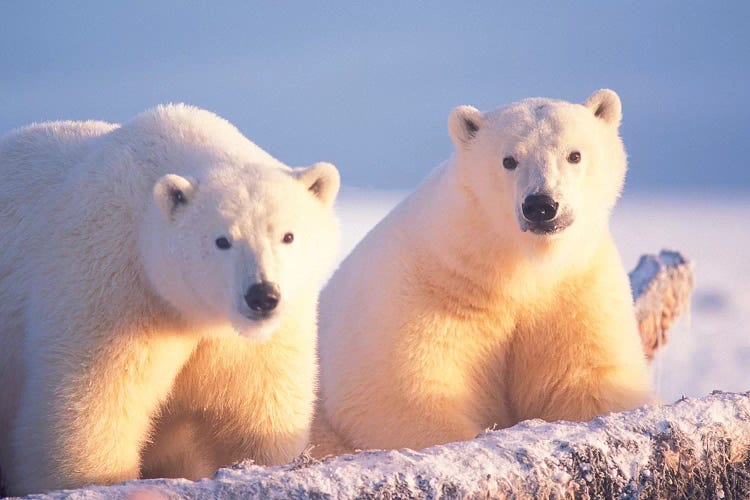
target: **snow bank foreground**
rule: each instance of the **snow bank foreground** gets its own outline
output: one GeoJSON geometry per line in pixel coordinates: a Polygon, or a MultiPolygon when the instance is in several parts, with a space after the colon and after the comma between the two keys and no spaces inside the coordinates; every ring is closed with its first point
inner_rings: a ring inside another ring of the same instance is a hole
{"type": "Polygon", "coordinates": [[[195,482],[171,479],[132,481],[109,487],[93,487],[36,495],[31,498],[69,498],[74,499],[119,498],[148,499],[185,497],[196,498],[425,498],[498,497],[655,498],[686,496],[693,498],[750,498],[750,394],[716,392],[702,398],[681,400],[669,406],[648,406],[631,411],[598,417],[588,423],[527,421],[505,430],[487,431],[473,440],[428,448],[419,452],[406,449],[395,451],[369,451],[317,461],[305,456],[286,466],[264,467],[243,463],[219,470],[213,479],[195,482]]]}

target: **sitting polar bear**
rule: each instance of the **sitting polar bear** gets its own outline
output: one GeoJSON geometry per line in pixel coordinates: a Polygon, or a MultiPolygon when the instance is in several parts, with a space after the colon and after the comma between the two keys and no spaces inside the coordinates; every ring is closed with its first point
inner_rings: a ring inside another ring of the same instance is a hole
{"type": "Polygon", "coordinates": [[[609,216],[624,183],[626,155],[618,132],[622,103],[612,90],[600,90],[582,105],[547,99],[528,99],[487,114],[465,105],[454,110],[448,121],[456,153],[369,233],[342,264],[321,294],[319,354],[321,366],[320,402],[313,435],[317,455],[371,448],[413,448],[468,439],[493,426],[508,427],[527,418],[587,420],[598,414],[632,408],[653,401],[649,370],[640,343],[628,280],[607,225],[609,216]]]}
{"type": "Polygon", "coordinates": [[[338,171],[326,162],[299,169],[288,168],[252,143],[229,123],[209,112],[179,104],[149,110],[123,126],[97,122],[63,122],[34,125],[7,135],[0,143],[0,319],[3,328],[0,338],[0,463],[9,493],[19,494],[98,483],[112,483],[154,473],[177,476],[201,476],[238,459],[250,458],[262,463],[283,463],[293,458],[306,446],[314,399],[317,294],[336,257],[338,230],[332,206],[339,187],[338,171]]]}

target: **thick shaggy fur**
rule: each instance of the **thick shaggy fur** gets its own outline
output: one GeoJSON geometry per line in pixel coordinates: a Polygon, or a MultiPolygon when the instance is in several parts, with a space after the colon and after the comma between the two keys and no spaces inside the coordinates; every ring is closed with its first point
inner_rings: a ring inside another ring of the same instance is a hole
{"type": "Polygon", "coordinates": [[[20,494],[137,478],[142,469],[168,475],[200,476],[241,457],[272,464],[287,461],[303,449],[312,412],[315,372],[315,310],[318,290],[335,256],[337,229],[332,207],[339,185],[338,172],[329,163],[291,170],[245,138],[231,124],[206,111],[179,105],[155,108],[122,126],[98,122],[62,122],[33,125],[10,134],[0,141],[0,322],[0,430],[0,464],[9,494],[20,494]],[[249,286],[261,280],[276,282],[282,298],[269,318],[255,317],[243,298],[249,286]],[[214,431],[220,438],[193,443],[178,436],[207,436],[214,431]],[[231,240],[231,249],[219,249],[214,241],[221,236],[231,240]],[[294,244],[282,243],[286,231],[295,233],[294,244]],[[143,452],[150,440],[156,444],[143,452]]]}
{"type": "Polygon", "coordinates": [[[448,124],[457,152],[365,237],[341,266],[321,294],[320,331],[321,395],[313,437],[318,455],[370,448],[414,448],[471,438],[488,427],[507,427],[527,418],[587,420],[597,414],[631,408],[652,401],[649,372],[639,340],[628,280],[608,229],[608,217],[625,181],[626,157],[619,135],[620,101],[614,92],[605,90],[594,93],[584,105],[534,98],[485,114],[467,106],[455,109],[448,124]],[[560,204],[560,213],[573,223],[554,234],[532,234],[520,208],[527,195],[549,192],[560,204]],[[504,168],[504,157],[515,157],[517,168],[504,168]],[[567,161],[573,151],[582,153],[579,164],[567,161]]]}

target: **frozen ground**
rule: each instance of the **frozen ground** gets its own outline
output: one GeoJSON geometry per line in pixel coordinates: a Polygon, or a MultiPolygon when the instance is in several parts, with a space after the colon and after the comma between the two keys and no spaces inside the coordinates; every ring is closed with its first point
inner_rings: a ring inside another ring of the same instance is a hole
{"type": "Polygon", "coordinates": [[[219,470],[214,478],[195,482],[179,479],[133,481],[111,487],[92,487],[35,496],[40,499],[92,500],[97,499],[160,500],[175,498],[209,499],[218,498],[300,499],[317,498],[608,498],[749,498],[750,481],[745,460],[748,455],[747,436],[750,431],[750,406],[748,395],[716,393],[700,399],[686,399],[669,406],[642,407],[632,411],[598,417],[589,422],[544,422],[540,420],[525,421],[509,429],[486,432],[472,440],[417,450],[370,451],[318,461],[303,456],[291,464],[274,467],[259,467],[247,462],[219,470]]]}
{"type": "MultiPolygon", "coordinates": [[[[750,193],[653,193],[626,193],[614,211],[612,229],[621,251],[627,269],[631,271],[642,253],[656,253],[663,248],[678,249],[695,263],[696,284],[691,317],[681,319],[670,336],[670,342],[655,364],[655,381],[660,394],[665,401],[673,401],[682,396],[702,396],[715,389],[743,392],[750,390],[750,232],[746,220],[750,215],[750,193]]],[[[338,205],[343,237],[342,254],[348,253],[365,233],[408,193],[399,191],[380,191],[344,188],[338,205]]]]}

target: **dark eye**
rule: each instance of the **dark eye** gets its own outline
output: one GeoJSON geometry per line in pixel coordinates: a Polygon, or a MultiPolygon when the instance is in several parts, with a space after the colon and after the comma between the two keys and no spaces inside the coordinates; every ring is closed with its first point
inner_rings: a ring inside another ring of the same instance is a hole
{"type": "Polygon", "coordinates": [[[225,237],[221,237],[215,240],[215,242],[217,247],[222,250],[231,248],[232,245],[230,241],[225,237]]]}
{"type": "Polygon", "coordinates": [[[511,170],[515,169],[518,165],[518,164],[517,160],[513,157],[512,156],[508,156],[503,159],[503,165],[505,169],[511,170]]]}
{"type": "Polygon", "coordinates": [[[282,241],[286,244],[291,244],[294,240],[294,234],[290,232],[287,232],[283,237],[282,241]]]}
{"type": "Polygon", "coordinates": [[[580,162],[581,160],[581,153],[577,151],[573,151],[568,155],[567,160],[569,163],[576,164],[580,162]]]}
{"type": "Polygon", "coordinates": [[[174,190],[170,191],[170,196],[172,201],[174,205],[183,204],[187,202],[186,198],[184,194],[181,190],[177,189],[172,189],[174,190]]]}

